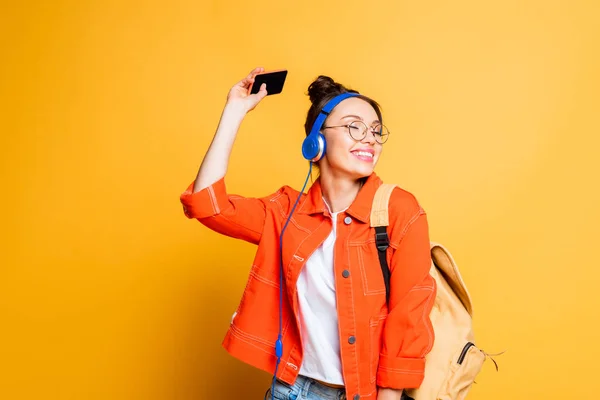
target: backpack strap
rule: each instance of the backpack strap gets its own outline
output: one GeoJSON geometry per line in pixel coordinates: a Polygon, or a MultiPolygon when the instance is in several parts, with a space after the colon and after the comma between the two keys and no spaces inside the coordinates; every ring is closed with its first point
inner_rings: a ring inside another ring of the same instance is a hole
{"type": "MultiPolygon", "coordinates": [[[[386,256],[390,241],[387,231],[387,227],[389,224],[389,214],[388,210],[389,200],[396,185],[383,183],[377,190],[374,197],[370,217],[370,226],[375,228],[375,241],[386,290],[386,299],[389,303],[391,273],[388,265],[386,256]]],[[[431,255],[432,261],[432,268],[436,268],[444,277],[467,311],[472,317],[473,311],[471,298],[458,269],[458,268],[451,254],[445,247],[438,243],[430,242],[431,255]]]]}
{"type": "Polygon", "coordinates": [[[387,251],[390,242],[387,230],[389,223],[389,219],[388,206],[391,195],[396,185],[383,183],[377,190],[373,200],[370,218],[370,225],[375,228],[375,241],[378,252],[379,259],[386,290],[386,300],[389,304],[390,288],[390,270],[387,261],[387,251]]]}
{"type": "Polygon", "coordinates": [[[389,303],[391,274],[387,262],[387,249],[389,246],[389,238],[385,226],[379,226],[374,228],[376,232],[375,236],[376,246],[378,250],[379,261],[383,276],[385,285],[386,293],[386,302],[389,303]]]}

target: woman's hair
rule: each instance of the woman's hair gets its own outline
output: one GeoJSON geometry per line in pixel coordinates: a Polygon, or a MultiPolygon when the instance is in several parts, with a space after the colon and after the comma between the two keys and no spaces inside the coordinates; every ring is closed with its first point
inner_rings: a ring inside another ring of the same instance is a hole
{"type": "MultiPolygon", "coordinates": [[[[311,102],[311,106],[308,111],[305,126],[305,131],[307,136],[309,135],[313,125],[320,112],[327,102],[340,94],[349,92],[352,93],[360,93],[355,90],[349,89],[341,84],[336,82],[331,77],[321,75],[308,86],[308,95],[311,102]]],[[[356,97],[368,102],[374,109],[380,121],[383,121],[379,104],[375,101],[363,95],[360,95],[356,97]]]]}

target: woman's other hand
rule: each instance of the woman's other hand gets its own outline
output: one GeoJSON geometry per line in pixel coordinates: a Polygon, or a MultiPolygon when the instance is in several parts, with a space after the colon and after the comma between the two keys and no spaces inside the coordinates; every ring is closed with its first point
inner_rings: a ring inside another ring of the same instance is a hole
{"type": "Polygon", "coordinates": [[[230,90],[227,97],[227,104],[240,106],[246,113],[254,109],[257,105],[267,94],[266,84],[262,84],[258,93],[254,94],[249,94],[251,88],[254,83],[257,74],[264,72],[264,68],[258,67],[253,70],[243,79],[234,85],[230,90]]]}

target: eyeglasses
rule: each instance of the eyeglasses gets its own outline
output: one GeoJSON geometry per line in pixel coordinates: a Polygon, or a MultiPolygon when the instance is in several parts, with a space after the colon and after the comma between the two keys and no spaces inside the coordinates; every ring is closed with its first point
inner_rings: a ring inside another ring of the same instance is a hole
{"type": "Polygon", "coordinates": [[[324,126],[323,129],[332,128],[344,127],[348,129],[349,135],[356,141],[361,141],[366,137],[368,129],[369,131],[370,129],[377,143],[384,144],[388,139],[390,134],[387,128],[382,124],[377,123],[369,128],[364,122],[360,121],[354,121],[348,124],[333,126],[324,126]]]}

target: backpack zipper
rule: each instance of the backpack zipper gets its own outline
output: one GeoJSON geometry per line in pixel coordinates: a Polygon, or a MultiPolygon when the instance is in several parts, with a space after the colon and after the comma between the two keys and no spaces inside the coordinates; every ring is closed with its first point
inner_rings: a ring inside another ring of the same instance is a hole
{"type": "Polygon", "coordinates": [[[468,351],[470,347],[474,346],[474,343],[470,342],[468,342],[464,347],[457,361],[457,362],[459,365],[463,363],[465,356],[466,358],[467,351],[468,351]]]}

